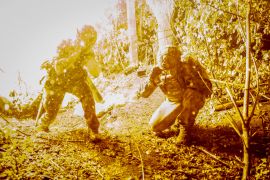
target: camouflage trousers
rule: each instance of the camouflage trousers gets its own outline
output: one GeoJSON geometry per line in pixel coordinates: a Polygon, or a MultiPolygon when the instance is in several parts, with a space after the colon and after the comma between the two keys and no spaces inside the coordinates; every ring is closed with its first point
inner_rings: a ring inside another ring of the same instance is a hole
{"type": "Polygon", "coordinates": [[[176,120],[178,121],[180,125],[185,125],[183,126],[191,127],[194,125],[195,119],[200,109],[203,107],[205,100],[204,96],[199,92],[192,89],[188,89],[184,91],[183,98],[182,102],[172,102],[166,99],[158,108],[153,114],[149,122],[149,123],[151,127],[154,132],[161,132],[166,129],[167,129],[172,125],[174,124],[176,120]]]}
{"type": "Polygon", "coordinates": [[[86,120],[88,126],[94,133],[98,133],[99,123],[99,122],[96,116],[95,109],[95,104],[91,90],[87,83],[84,81],[78,81],[74,83],[72,83],[71,84],[64,87],[54,86],[45,86],[44,99],[43,106],[46,112],[42,115],[41,120],[41,125],[39,125],[45,129],[48,128],[50,124],[54,121],[60,108],[65,95],[65,93],[70,93],[78,97],[82,105],[82,107],[84,111],[84,116],[86,120]]]}

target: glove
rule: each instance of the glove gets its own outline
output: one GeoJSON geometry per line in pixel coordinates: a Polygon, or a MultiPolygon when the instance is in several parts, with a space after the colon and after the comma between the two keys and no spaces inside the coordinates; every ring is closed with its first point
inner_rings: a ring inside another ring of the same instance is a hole
{"type": "Polygon", "coordinates": [[[162,69],[161,71],[160,67],[156,66],[154,68],[153,66],[152,72],[150,74],[150,81],[154,82],[154,79],[162,73],[162,69]]]}

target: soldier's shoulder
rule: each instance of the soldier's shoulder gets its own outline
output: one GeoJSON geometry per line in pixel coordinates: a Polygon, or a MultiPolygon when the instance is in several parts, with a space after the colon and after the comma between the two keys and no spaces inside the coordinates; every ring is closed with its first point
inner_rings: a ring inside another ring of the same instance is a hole
{"type": "Polygon", "coordinates": [[[187,55],[182,56],[181,61],[185,63],[197,63],[198,61],[193,55],[189,54],[187,55]]]}
{"type": "Polygon", "coordinates": [[[203,66],[199,60],[193,56],[189,55],[191,56],[187,56],[183,57],[181,61],[186,64],[190,65],[191,66],[196,66],[198,69],[199,67],[202,68],[203,66]]]}

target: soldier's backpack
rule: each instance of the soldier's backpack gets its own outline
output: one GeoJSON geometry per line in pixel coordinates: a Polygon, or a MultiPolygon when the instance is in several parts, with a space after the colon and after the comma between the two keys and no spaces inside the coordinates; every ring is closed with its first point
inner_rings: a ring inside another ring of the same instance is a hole
{"type": "Polygon", "coordinates": [[[179,71],[180,76],[184,79],[185,83],[188,88],[191,88],[196,90],[200,92],[206,97],[210,97],[212,93],[212,84],[207,74],[206,70],[200,63],[200,62],[191,57],[186,57],[185,59],[181,60],[179,71]]]}

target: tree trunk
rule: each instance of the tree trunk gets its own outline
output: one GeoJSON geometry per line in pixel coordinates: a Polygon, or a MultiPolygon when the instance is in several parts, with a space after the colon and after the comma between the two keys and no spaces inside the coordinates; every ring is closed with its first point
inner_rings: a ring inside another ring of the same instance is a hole
{"type": "Polygon", "coordinates": [[[147,0],[147,2],[154,15],[156,18],[158,25],[157,33],[158,37],[159,52],[160,51],[162,51],[167,46],[175,46],[177,41],[174,35],[172,27],[173,28],[174,28],[172,24],[172,18],[174,6],[174,1],[172,0],[147,0]]]}
{"type": "Polygon", "coordinates": [[[128,28],[128,33],[130,45],[129,47],[130,57],[130,64],[133,65],[137,65],[138,63],[138,59],[137,42],[136,24],[135,6],[135,0],[126,0],[127,6],[127,10],[128,28]]]}
{"type": "Polygon", "coordinates": [[[243,161],[244,165],[243,169],[242,180],[246,180],[248,178],[249,174],[250,164],[249,147],[249,128],[247,126],[243,125],[243,132],[242,136],[243,142],[243,161]]]}
{"type": "Polygon", "coordinates": [[[249,174],[250,163],[249,148],[249,129],[250,121],[248,109],[249,103],[249,99],[250,79],[250,71],[251,67],[250,66],[250,33],[250,10],[251,6],[250,4],[250,0],[247,0],[247,5],[246,24],[246,77],[245,82],[244,97],[244,101],[243,114],[244,122],[242,126],[243,128],[243,153],[243,159],[244,165],[243,169],[242,180],[246,180],[248,178],[249,174]]]}

